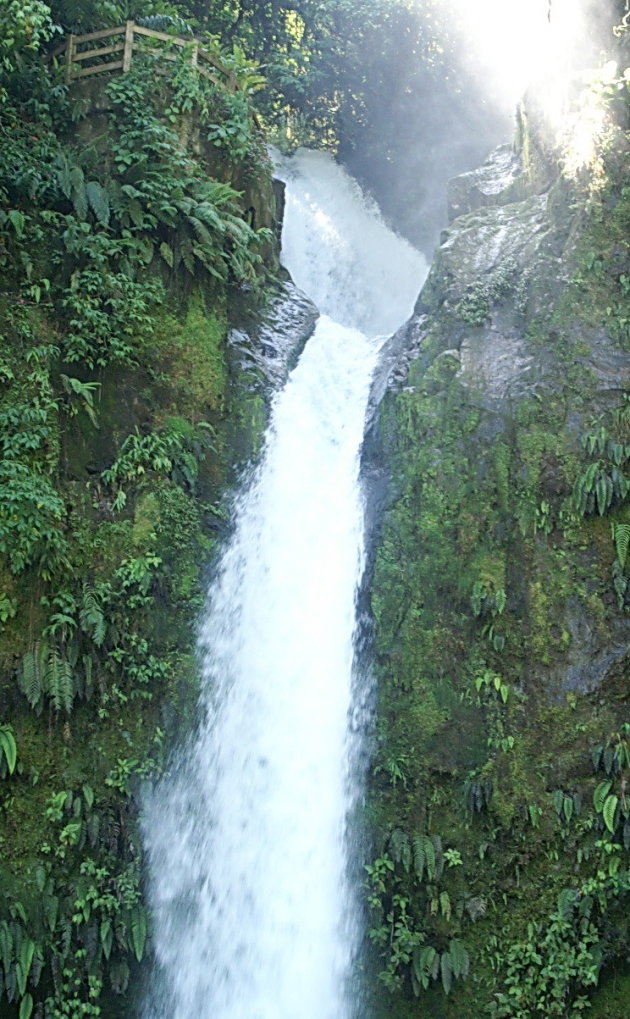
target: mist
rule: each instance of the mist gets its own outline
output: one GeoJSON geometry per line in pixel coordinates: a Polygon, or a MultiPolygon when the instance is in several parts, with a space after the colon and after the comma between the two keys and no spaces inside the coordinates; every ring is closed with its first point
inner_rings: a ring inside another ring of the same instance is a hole
{"type": "Polygon", "coordinates": [[[339,154],[342,162],[374,194],[390,224],[430,257],[446,221],[446,180],[478,166],[495,145],[512,141],[516,108],[527,89],[547,115],[552,129],[560,132],[572,97],[589,70],[602,64],[613,40],[612,27],[622,14],[623,0],[482,0],[439,0],[438,5],[421,0],[408,5],[411,21],[398,40],[396,65],[381,72],[379,99],[372,101],[364,127],[351,131],[339,154]],[[420,39],[429,27],[435,32],[435,10],[439,11],[441,57],[432,68],[413,58],[413,32],[420,39]]]}

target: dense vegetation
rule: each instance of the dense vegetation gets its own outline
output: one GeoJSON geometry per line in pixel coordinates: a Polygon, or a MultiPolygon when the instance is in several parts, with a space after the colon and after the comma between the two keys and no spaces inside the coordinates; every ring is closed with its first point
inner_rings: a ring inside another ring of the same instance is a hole
{"type": "Polygon", "coordinates": [[[301,144],[331,148],[377,199],[398,230],[430,254],[444,221],[443,190],[445,178],[475,165],[511,128],[484,97],[482,84],[462,57],[471,45],[444,0],[235,0],[220,2],[116,3],[98,4],[88,0],[83,3],[51,3],[54,20],[66,30],[84,31],[121,23],[127,16],[143,19],[157,27],[169,23],[182,34],[193,32],[220,43],[236,63],[257,63],[267,83],[255,99],[269,129],[271,139],[282,147],[294,148],[301,144]]]}
{"type": "MultiPolygon", "coordinates": [[[[163,766],[166,741],[187,718],[195,699],[194,625],[202,600],[201,573],[223,515],[217,503],[235,460],[234,440],[244,449],[262,420],[261,399],[251,385],[236,406],[225,340],[229,309],[239,295],[258,306],[268,270],[273,268],[273,200],[266,152],[251,109],[247,71],[236,69],[243,86],[234,93],[197,76],[185,51],[156,89],[154,57],[135,58],[131,72],[68,89],[61,70],[45,67],[39,48],[56,35],[47,5],[11,3],[0,6],[0,104],[2,143],[0,150],[0,444],[0,808],[2,819],[0,882],[0,1014],[13,1017],[130,1014],[125,996],[131,974],[145,956],[147,917],[142,897],[140,843],[136,820],[138,786],[163,766]]],[[[81,8],[71,4],[80,28],[81,8]]]]}
{"type": "MultiPolygon", "coordinates": [[[[456,69],[459,43],[437,0],[332,0],[114,3],[0,0],[0,815],[0,1013],[10,1019],[130,1015],[151,932],[144,903],[137,812],[141,782],[158,774],[178,727],[189,728],[195,695],[194,623],[202,601],[202,572],[225,521],[220,499],[237,460],[256,440],[264,419],[263,397],[231,362],[225,336],[238,308],[260,309],[277,270],[271,233],[274,214],[265,136],[291,147],[308,141],[335,149],[379,195],[399,227],[429,246],[442,216],[420,222],[429,182],[477,158],[493,131],[471,81],[456,69]],[[153,58],[135,58],[130,73],[67,88],[61,66],[43,60],[63,35],[121,24],[128,16],[172,35],[200,35],[241,84],[234,92],[197,76],[185,48],[156,87],[153,58]],[[462,144],[439,149],[445,114],[462,144]]],[[[388,993],[381,1014],[409,1018],[415,991],[427,991],[421,1008],[442,1016],[496,996],[495,1015],[573,1014],[603,965],[615,974],[625,936],[628,733],[617,707],[628,695],[619,673],[604,694],[550,703],[544,697],[546,669],[570,639],[556,619],[570,584],[577,584],[602,633],[627,602],[627,410],[623,403],[588,413],[588,388],[581,395],[582,444],[564,436],[565,395],[539,411],[535,396],[519,410],[518,431],[494,443],[486,475],[475,474],[465,444],[480,426],[474,404],[462,398],[446,359],[387,411],[405,490],[389,522],[377,561],[374,604],[382,678],[378,752],[373,771],[373,825],[379,843],[367,871],[375,966],[388,993]],[[515,554],[531,566],[525,594],[509,573],[515,554]],[[528,640],[538,663],[528,684],[521,668],[528,640]],[[510,913],[505,937],[494,942],[489,928],[510,913]],[[565,563],[580,551],[578,581],[568,579],[565,563]],[[548,479],[552,464],[563,477],[560,490],[548,479]],[[548,890],[532,908],[544,877],[548,890]]],[[[565,302],[530,328],[541,353],[552,335],[564,351],[571,328],[567,308],[580,301],[617,346],[626,343],[628,194],[623,171],[609,159],[602,190],[571,197],[590,213],[583,221],[565,302]]],[[[497,303],[524,299],[510,267],[459,297],[458,322],[480,329],[497,303]]],[[[569,352],[559,364],[576,388],[569,352]]],[[[438,352],[447,324],[432,337],[438,352]]]]}
{"type": "Polygon", "coordinates": [[[591,167],[570,180],[533,109],[525,107],[519,136],[525,179],[495,207],[476,209],[452,224],[419,301],[410,336],[420,345],[401,392],[387,396],[371,456],[390,470],[390,504],[378,546],[372,590],[379,675],[377,753],[372,772],[369,821],[377,836],[367,880],[371,952],[381,988],[373,988],[374,1013],[392,1019],[426,1016],[455,1017],[626,1016],[630,984],[627,959],[630,876],[630,705],[628,645],[630,504],[630,407],[628,401],[630,191],[627,172],[627,109],[616,86],[608,92],[610,126],[591,167]]]}

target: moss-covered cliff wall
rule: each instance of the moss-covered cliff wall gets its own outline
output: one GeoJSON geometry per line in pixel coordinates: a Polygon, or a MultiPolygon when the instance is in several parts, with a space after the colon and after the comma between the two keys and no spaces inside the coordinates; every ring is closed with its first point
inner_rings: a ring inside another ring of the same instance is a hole
{"type": "Polygon", "coordinates": [[[379,974],[371,991],[373,1014],[381,1018],[515,1016],[627,1015],[630,980],[627,964],[630,831],[630,699],[628,642],[630,502],[630,361],[628,243],[630,216],[626,137],[617,125],[589,171],[573,179],[562,169],[531,104],[521,112],[517,151],[503,147],[481,170],[454,181],[449,197],[453,216],[412,319],[394,342],[408,351],[392,374],[366,447],[366,473],[387,478],[385,512],[378,538],[371,592],[378,677],[375,760],[371,772],[368,814],[376,839],[366,871],[370,969],[379,974]]]}
{"type": "MultiPolygon", "coordinates": [[[[33,60],[3,79],[0,172],[0,445],[0,1014],[8,1018],[136,1014],[133,1002],[150,926],[143,898],[137,797],[143,780],[159,774],[172,741],[192,725],[196,694],[195,628],[215,538],[230,525],[222,494],[261,440],[269,382],[262,340],[256,341],[256,324],[280,302],[275,235],[275,201],[267,157],[245,93],[231,94],[201,80],[183,58],[156,85],[155,62],[137,59],[128,75],[93,79],[89,89],[67,89],[33,60]]],[[[314,312],[302,302],[291,319],[296,343],[308,333],[314,312]]]]}

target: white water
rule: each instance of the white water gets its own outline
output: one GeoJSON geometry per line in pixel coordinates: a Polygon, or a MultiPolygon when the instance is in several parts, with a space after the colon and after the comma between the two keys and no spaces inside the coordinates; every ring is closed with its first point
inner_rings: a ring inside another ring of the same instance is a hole
{"type": "Polygon", "coordinates": [[[145,810],[144,829],[149,858],[159,972],[145,1015],[154,1019],[347,1019],[353,1013],[346,989],[357,936],[351,887],[347,877],[347,816],[357,791],[351,771],[355,602],[363,561],[363,517],[358,468],[367,397],[379,346],[376,335],[394,329],[410,311],[426,270],[421,257],[387,230],[350,181],[326,156],[303,152],[280,167],[288,186],[283,247],[285,260],[297,283],[309,293],[324,314],[282,393],[276,395],[262,463],[235,505],[236,525],[212,591],[201,639],[204,661],[203,719],[197,740],[175,774],[156,788],[145,810]]]}

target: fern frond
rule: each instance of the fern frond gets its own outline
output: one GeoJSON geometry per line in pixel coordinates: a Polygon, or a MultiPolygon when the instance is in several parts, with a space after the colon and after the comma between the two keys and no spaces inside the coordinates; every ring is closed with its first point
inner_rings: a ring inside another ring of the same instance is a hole
{"type": "Polygon", "coordinates": [[[615,546],[617,558],[623,571],[625,567],[630,545],[630,524],[612,524],[612,535],[615,546]]]}
{"type": "Polygon", "coordinates": [[[49,653],[44,674],[44,688],[46,693],[50,698],[57,714],[63,709],[69,715],[71,711],[74,695],[74,688],[72,670],[66,658],[62,656],[57,648],[53,648],[49,653]]]}
{"type": "Polygon", "coordinates": [[[110,207],[108,194],[105,188],[97,181],[89,181],[86,186],[86,198],[98,222],[105,226],[109,226],[110,214],[110,207]]]}
{"type": "Polygon", "coordinates": [[[205,201],[200,203],[195,210],[196,217],[219,234],[223,234],[225,230],[225,221],[214,206],[205,201]]]}
{"type": "Polygon", "coordinates": [[[189,274],[194,275],[195,267],[193,250],[192,245],[188,239],[185,239],[181,244],[179,248],[179,252],[182,261],[189,274]]]}
{"type": "Polygon", "coordinates": [[[405,832],[398,828],[392,831],[389,842],[390,851],[395,863],[399,863],[403,862],[404,857],[409,854],[409,839],[405,832]]]}
{"type": "Polygon", "coordinates": [[[105,617],[100,603],[91,585],[87,584],[84,587],[82,604],[80,609],[79,618],[82,629],[91,636],[94,643],[97,647],[101,647],[105,639],[107,628],[105,617]]]}
{"type": "Polygon", "coordinates": [[[453,970],[453,974],[456,979],[466,979],[468,975],[470,966],[470,960],[469,953],[461,942],[454,939],[449,943],[449,953],[453,970]]]}
{"type": "Polygon", "coordinates": [[[21,669],[18,675],[18,684],[19,688],[26,698],[31,708],[39,713],[42,707],[43,687],[43,663],[47,654],[47,648],[38,641],[23,656],[21,669]]]}
{"type": "Polygon", "coordinates": [[[70,200],[72,191],[72,182],[70,178],[70,167],[65,153],[59,153],[54,162],[56,182],[66,199],[70,200]]]}
{"type": "Polygon", "coordinates": [[[192,227],[197,238],[200,242],[208,251],[210,253],[216,250],[216,246],[210,233],[206,225],[199,219],[195,216],[189,216],[188,221],[192,227]]]}
{"type": "Polygon", "coordinates": [[[430,838],[423,834],[414,836],[412,841],[414,868],[418,880],[422,881],[425,868],[427,872],[427,876],[430,881],[433,877],[435,872],[436,860],[435,846],[430,838]]]}
{"type": "Polygon", "coordinates": [[[85,220],[88,209],[88,205],[84,175],[82,169],[76,165],[71,167],[69,173],[69,177],[71,188],[71,198],[74,210],[76,215],[79,220],[85,220]]]}

